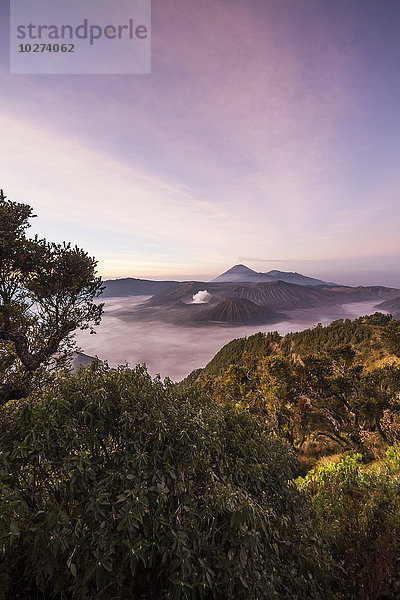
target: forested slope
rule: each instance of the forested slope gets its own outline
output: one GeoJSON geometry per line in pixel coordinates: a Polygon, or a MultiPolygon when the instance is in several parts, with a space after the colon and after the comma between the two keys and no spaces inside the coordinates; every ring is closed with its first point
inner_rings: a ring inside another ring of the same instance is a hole
{"type": "Polygon", "coordinates": [[[366,366],[372,366],[380,362],[397,360],[396,353],[390,343],[396,323],[390,316],[378,313],[356,319],[337,320],[326,326],[318,325],[314,328],[281,336],[276,332],[260,333],[244,338],[237,338],[225,345],[213,358],[201,372],[201,378],[205,379],[219,375],[231,364],[245,364],[251,356],[252,361],[272,354],[281,355],[286,358],[293,359],[315,353],[323,355],[338,346],[345,344],[350,345],[356,353],[357,360],[362,360],[366,366]]]}
{"type": "Polygon", "coordinates": [[[282,337],[276,332],[265,334],[259,333],[248,338],[234,340],[221,349],[203,370],[188,377],[185,383],[198,386],[217,402],[233,402],[260,417],[274,435],[285,438],[297,451],[311,443],[328,444],[337,451],[359,449],[373,454],[376,447],[385,448],[394,428],[400,426],[400,322],[392,319],[390,315],[375,314],[354,320],[338,320],[325,327],[319,325],[314,328],[282,337]]]}

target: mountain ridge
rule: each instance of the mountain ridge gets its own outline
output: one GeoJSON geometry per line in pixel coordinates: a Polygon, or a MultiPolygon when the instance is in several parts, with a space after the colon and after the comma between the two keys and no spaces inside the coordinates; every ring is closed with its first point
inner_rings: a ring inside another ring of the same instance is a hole
{"type": "Polygon", "coordinates": [[[319,354],[326,355],[331,349],[345,345],[352,347],[356,352],[358,359],[364,362],[369,369],[378,367],[395,362],[400,364],[400,357],[393,353],[383,333],[391,321],[390,315],[375,314],[354,319],[338,319],[325,326],[318,326],[280,336],[277,331],[262,332],[246,337],[235,338],[223,346],[213,357],[204,368],[197,370],[196,378],[204,379],[220,376],[231,364],[240,365],[246,364],[247,356],[251,355],[256,361],[260,361],[267,356],[274,355],[283,356],[292,360],[298,360],[310,354],[319,354]]]}
{"type": "Polygon", "coordinates": [[[179,301],[187,304],[191,303],[194,295],[203,290],[207,290],[211,297],[209,304],[215,304],[228,297],[237,297],[246,298],[259,305],[266,306],[270,308],[286,310],[293,310],[301,308],[307,308],[368,300],[377,298],[377,302],[381,299],[387,300],[400,294],[398,289],[379,286],[358,287],[354,288],[347,286],[307,286],[274,280],[270,282],[237,283],[233,282],[222,283],[218,282],[183,282],[174,287],[163,291],[155,295],[145,303],[149,306],[163,306],[172,305],[179,301]]]}
{"type": "Polygon", "coordinates": [[[301,285],[311,285],[315,286],[324,285],[338,285],[333,283],[300,274],[296,272],[286,272],[278,270],[272,270],[268,272],[257,272],[242,264],[239,264],[232,267],[212,280],[212,282],[220,283],[237,282],[247,283],[254,282],[265,282],[278,280],[301,285]]]}
{"type": "MultiPolygon", "coordinates": [[[[336,286],[337,284],[327,282],[300,274],[296,272],[285,272],[277,270],[272,270],[266,273],[257,272],[242,264],[237,264],[207,283],[259,283],[277,281],[282,281],[299,285],[307,285],[318,286],[323,285],[336,286]]],[[[184,283],[190,283],[190,281],[164,280],[158,281],[139,278],[128,277],[103,281],[105,288],[102,294],[102,298],[115,297],[122,297],[140,295],[147,295],[151,296],[172,288],[184,283]]]]}
{"type": "Polygon", "coordinates": [[[258,274],[242,264],[238,264],[210,282],[198,281],[157,281],[128,278],[106,282],[105,298],[112,297],[136,295],[151,296],[135,307],[124,309],[124,316],[133,315],[135,319],[157,319],[184,325],[200,326],[207,324],[266,324],[278,321],[277,314],[285,313],[284,318],[290,320],[291,311],[325,308],[367,301],[375,302],[377,306],[396,314],[400,308],[393,304],[382,304],[400,299],[400,290],[381,286],[361,286],[353,287],[323,282],[296,273],[284,273],[273,269],[269,274],[258,274]],[[198,302],[198,292],[208,292],[203,295],[206,301],[198,302]],[[222,276],[233,277],[235,281],[221,281],[222,276]],[[251,279],[255,275],[255,281],[242,281],[242,278],[251,279]],[[297,281],[284,281],[280,276],[297,281]],[[267,280],[259,280],[258,277],[267,277],[267,280]],[[305,284],[311,279],[313,283],[305,284]]]}
{"type": "Polygon", "coordinates": [[[105,288],[101,296],[102,298],[113,297],[122,297],[140,295],[147,295],[151,296],[164,290],[179,284],[181,282],[169,280],[161,281],[148,280],[137,278],[132,278],[129,277],[125,278],[103,281],[105,288]]]}

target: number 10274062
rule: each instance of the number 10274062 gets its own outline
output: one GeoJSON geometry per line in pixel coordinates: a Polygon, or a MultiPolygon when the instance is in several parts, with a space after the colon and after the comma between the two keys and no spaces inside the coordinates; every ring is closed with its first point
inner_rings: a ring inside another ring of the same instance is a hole
{"type": "Polygon", "coordinates": [[[43,44],[45,43],[39,44],[38,43],[32,44],[19,44],[19,52],[63,52],[61,53],[70,52],[74,52],[74,44],[70,43],[66,44],[43,44]]]}

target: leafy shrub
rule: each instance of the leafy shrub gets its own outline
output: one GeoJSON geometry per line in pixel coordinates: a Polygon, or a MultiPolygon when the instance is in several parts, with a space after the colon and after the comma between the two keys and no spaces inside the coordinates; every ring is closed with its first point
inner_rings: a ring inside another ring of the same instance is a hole
{"type": "Polygon", "coordinates": [[[400,594],[400,572],[399,568],[400,550],[399,542],[400,526],[400,475],[399,470],[400,456],[398,447],[392,447],[387,450],[386,460],[374,468],[366,467],[362,464],[362,456],[358,453],[346,456],[337,464],[332,463],[318,469],[314,469],[304,478],[298,478],[298,486],[311,496],[316,513],[316,527],[327,543],[335,560],[339,566],[336,576],[338,593],[337,598],[368,600],[376,600],[382,597],[396,599],[400,594]]]}
{"type": "Polygon", "coordinates": [[[3,583],[5,598],[34,598],[39,588],[45,598],[93,600],[161,599],[314,599],[322,597],[320,589],[329,560],[310,526],[310,516],[304,494],[298,491],[292,480],[295,469],[295,456],[283,442],[268,437],[263,425],[240,407],[218,405],[196,393],[179,394],[172,384],[151,379],[143,367],[112,369],[98,365],[58,379],[35,403],[20,403],[6,419],[0,419],[3,429],[1,443],[0,532],[3,550],[3,583]]]}

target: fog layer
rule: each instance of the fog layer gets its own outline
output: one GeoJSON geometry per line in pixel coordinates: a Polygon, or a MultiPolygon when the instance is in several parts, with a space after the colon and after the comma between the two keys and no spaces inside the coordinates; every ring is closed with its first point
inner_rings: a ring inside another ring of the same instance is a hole
{"type": "Polygon", "coordinates": [[[338,306],[291,311],[290,315],[291,319],[265,326],[256,325],[252,326],[221,327],[215,326],[197,328],[193,327],[183,327],[159,321],[148,322],[129,321],[126,316],[127,311],[147,299],[148,297],[131,296],[123,298],[111,298],[106,300],[104,314],[96,335],[91,335],[86,331],[78,331],[77,340],[83,352],[107,361],[113,367],[127,363],[131,366],[145,362],[151,375],[160,374],[162,378],[167,376],[175,381],[179,381],[196,368],[204,367],[222,346],[234,338],[248,336],[261,331],[277,331],[282,335],[312,327],[320,322],[325,325],[338,318],[353,318],[375,312],[376,301],[360,302],[338,306]],[[119,312],[124,313],[124,320],[118,317],[119,312]]]}

